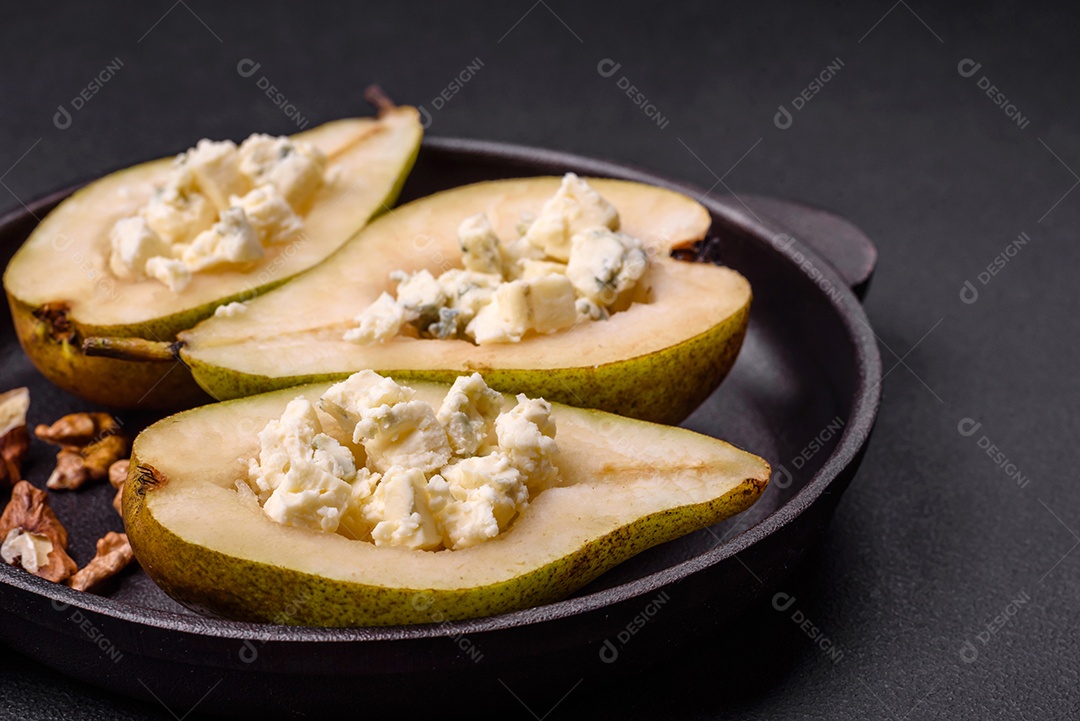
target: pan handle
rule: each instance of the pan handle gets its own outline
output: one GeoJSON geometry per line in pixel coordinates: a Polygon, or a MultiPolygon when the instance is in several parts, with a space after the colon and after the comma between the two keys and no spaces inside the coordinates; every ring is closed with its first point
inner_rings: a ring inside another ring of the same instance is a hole
{"type": "Polygon", "coordinates": [[[832,213],[792,202],[768,197],[749,195],[740,195],[740,199],[756,214],[771,221],[785,232],[807,245],[833,267],[841,278],[845,280],[860,300],[864,298],[876,265],[877,251],[871,240],[857,227],[848,221],[832,213]]]}

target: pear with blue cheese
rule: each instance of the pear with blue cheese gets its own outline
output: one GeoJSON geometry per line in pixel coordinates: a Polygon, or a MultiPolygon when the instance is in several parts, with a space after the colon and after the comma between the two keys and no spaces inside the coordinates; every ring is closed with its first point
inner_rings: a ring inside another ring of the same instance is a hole
{"type": "Polygon", "coordinates": [[[167,353],[155,352],[175,341],[177,334],[213,314],[219,306],[255,297],[325,260],[371,219],[393,205],[418,152],[422,131],[416,109],[393,106],[383,101],[379,117],[336,120],[292,136],[293,145],[264,137],[264,153],[283,153],[304,143],[316,148],[325,159],[325,173],[315,194],[298,202],[296,177],[282,186],[280,173],[272,170],[249,181],[235,182],[238,169],[226,167],[219,156],[237,153],[232,144],[200,144],[204,162],[192,171],[196,204],[188,196],[176,198],[175,213],[153,215],[150,200],[160,197],[177,164],[171,159],[153,161],[112,173],[75,192],[45,217],[10,262],[2,278],[19,338],[30,359],[49,380],[77,396],[113,407],[173,408],[207,400],[186,369],[167,353]],[[208,253],[237,238],[192,237],[220,215],[222,229],[240,212],[226,207],[234,202],[242,204],[253,226],[287,217],[274,233],[292,235],[288,243],[276,236],[262,249],[245,222],[246,245],[234,243],[233,263],[196,273],[215,259],[208,253]],[[261,183],[277,184],[302,219],[281,203],[269,203],[257,192],[261,183]],[[89,355],[82,348],[87,338],[99,338],[104,345],[124,350],[110,355],[89,355]],[[114,259],[118,242],[126,247],[133,269],[114,259]],[[144,277],[142,266],[161,280],[144,277]],[[149,359],[132,351],[150,349],[149,359]]]}
{"type": "Polygon", "coordinates": [[[219,400],[305,383],[343,378],[363,368],[405,379],[450,382],[458,375],[478,371],[492,388],[657,422],[678,423],[718,386],[733,364],[747,329],[752,290],[744,277],[731,268],[679,259],[672,253],[704,238],[712,223],[708,211],[695,200],[671,190],[620,180],[588,179],[588,188],[572,176],[490,181],[453,189],[411,202],[374,221],[323,265],[248,304],[243,315],[211,318],[180,334],[179,354],[201,386],[219,400]],[[532,257],[519,258],[517,279],[501,284],[496,238],[505,256],[535,235],[551,230],[543,212],[569,182],[601,197],[591,218],[594,256],[554,243],[532,257]],[[439,298],[473,293],[479,278],[490,300],[467,327],[473,339],[443,331],[458,310],[438,307],[439,298]],[[648,259],[643,273],[632,286],[620,278],[595,278],[592,269],[607,262],[605,253],[626,251],[648,259]],[[400,324],[400,308],[394,305],[395,282],[398,299],[415,296],[427,337],[383,332],[400,324]],[[531,325],[506,326],[506,315],[528,317],[531,325]],[[455,289],[452,281],[468,271],[475,282],[455,289]],[[611,290],[611,305],[605,309],[592,300],[611,290]]]}
{"type": "MultiPolygon", "coordinates": [[[[320,626],[361,626],[415,624],[488,616],[557,601],[643,550],[716,523],[751,507],[766,487],[771,471],[765,460],[716,439],[685,430],[552,403],[557,445],[552,457],[558,480],[534,495],[499,535],[461,550],[423,550],[399,546],[384,546],[315,528],[284,525],[270,518],[240,483],[249,476],[247,460],[260,452],[258,431],[281,416],[290,402],[301,396],[316,407],[329,384],[315,384],[204,406],[169,417],[147,428],[136,438],[123,500],[124,524],[137,559],[154,581],[178,602],[213,615],[250,621],[320,626]]],[[[446,385],[409,382],[418,399],[437,407],[449,389],[446,385]]],[[[324,432],[346,447],[351,440],[333,417],[318,410],[324,432]]],[[[503,411],[514,407],[515,398],[503,396],[503,411]]]]}

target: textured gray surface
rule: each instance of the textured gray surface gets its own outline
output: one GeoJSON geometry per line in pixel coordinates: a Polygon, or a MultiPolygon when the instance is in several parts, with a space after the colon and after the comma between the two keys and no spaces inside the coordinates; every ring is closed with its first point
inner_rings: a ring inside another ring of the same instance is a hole
{"type": "MultiPolygon", "coordinates": [[[[69,4],[35,15],[6,8],[0,14],[0,92],[5,99],[1,205],[10,208],[52,188],[139,160],[181,150],[197,137],[242,137],[253,129],[288,133],[295,125],[257,86],[266,76],[311,123],[363,111],[359,89],[376,79],[399,101],[423,104],[432,114],[430,133],[524,142],[631,162],[717,190],[787,196],[837,210],[864,228],[880,247],[879,268],[867,301],[887,370],[883,411],[862,472],[842,502],[830,533],[787,590],[797,601],[782,613],[763,602],[727,637],[715,637],[637,678],[585,682],[542,699],[523,699],[536,715],[554,719],[581,715],[698,718],[1065,718],[1080,715],[1077,590],[1080,586],[1080,494],[1075,480],[1079,347],[1072,332],[1079,308],[1069,271],[1080,266],[1077,240],[1080,137],[1076,121],[1076,11],[1065,4],[1002,4],[962,11],[903,1],[812,8],[769,3],[741,6],[634,4],[615,14],[555,1],[430,8],[390,4],[343,9],[307,2],[292,11],[165,2],[98,7],[69,4]],[[123,66],[60,130],[53,115],[117,57],[123,66]],[[781,131],[773,117],[831,64],[840,69],[781,131]],[[668,122],[661,129],[618,88],[621,77],[638,87],[668,122]],[[803,634],[792,614],[808,617],[843,653],[836,661],[803,634]],[[977,278],[1022,232],[1030,238],[984,286],[977,278]],[[1021,128],[978,86],[985,76],[1028,121],[1021,128]],[[432,101],[469,64],[480,69],[440,110],[432,101]],[[981,446],[991,444],[1029,481],[1021,488],[981,446]],[[246,57],[262,65],[246,79],[235,68],[246,57]],[[980,291],[974,304],[960,300],[966,279],[980,291]],[[609,78],[596,71],[605,58],[622,64],[609,78]],[[957,69],[968,58],[982,65],[970,78],[957,69]],[[983,425],[963,436],[957,425],[968,417],[983,425]],[[717,684],[717,674],[734,674],[738,684],[717,684]]],[[[130,702],[76,685],[6,649],[0,651],[0,716],[29,719],[169,718],[186,712],[130,702]]]]}

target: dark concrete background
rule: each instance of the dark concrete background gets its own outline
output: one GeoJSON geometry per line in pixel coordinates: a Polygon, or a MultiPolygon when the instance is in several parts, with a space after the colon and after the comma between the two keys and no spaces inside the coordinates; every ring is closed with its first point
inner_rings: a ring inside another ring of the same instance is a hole
{"type": "MultiPolygon", "coordinates": [[[[0,205],[6,210],[52,189],[140,160],[180,151],[201,137],[240,139],[252,131],[293,132],[297,123],[258,88],[264,76],[311,126],[334,117],[366,113],[360,90],[376,80],[399,102],[424,105],[431,115],[430,134],[522,142],[630,162],[725,193],[751,192],[793,198],[839,211],[863,227],[880,247],[879,269],[867,302],[887,373],[881,419],[862,471],[842,502],[826,541],[789,583],[801,609],[844,653],[835,661],[766,601],[746,614],[737,644],[717,637],[629,683],[583,683],[517,709],[521,718],[550,716],[788,719],[1074,718],[1080,715],[1078,628],[1080,624],[1080,489],[1077,474],[1077,295],[1080,146],[1076,5],[1003,2],[944,8],[922,0],[819,5],[774,3],[622,3],[616,11],[556,0],[476,4],[228,4],[164,2],[4,6],[0,11],[0,93],[3,98],[0,205]],[[711,674],[717,667],[747,675],[737,698],[716,698],[711,674]],[[78,110],[72,100],[111,64],[119,69],[78,110]],[[618,86],[625,76],[664,119],[651,119],[618,86]],[[800,110],[792,101],[831,65],[838,70],[800,110]],[[471,65],[476,70],[439,110],[433,100],[471,65]],[[979,85],[994,85],[1024,119],[1018,124],[979,85]],[[983,284],[978,277],[1009,247],[1004,265],[983,284]],[[791,112],[791,126],[781,130],[775,119],[782,104],[791,112]],[[249,78],[236,69],[245,58],[261,65],[249,78]],[[604,59],[622,64],[609,78],[597,71],[604,59]],[[966,280],[979,292],[973,304],[960,297],[966,280]],[[55,121],[61,104],[71,116],[64,130],[55,121]],[[747,641],[746,627],[759,630],[761,642],[747,641]]],[[[135,703],[69,681],[8,649],[0,649],[0,717],[28,719],[177,719],[189,711],[135,703]]]]}

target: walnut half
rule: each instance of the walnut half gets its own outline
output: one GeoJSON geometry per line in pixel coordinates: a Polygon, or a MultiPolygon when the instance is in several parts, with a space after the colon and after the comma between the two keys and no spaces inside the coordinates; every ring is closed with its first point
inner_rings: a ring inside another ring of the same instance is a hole
{"type": "Polygon", "coordinates": [[[29,446],[29,436],[26,426],[26,416],[30,402],[29,389],[22,387],[0,394],[0,487],[11,487],[21,480],[21,471],[29,446]]]}
{"type": "Polygon", "coordinates": [[[120,430],[120,425],[114,417],[107,413],[99,412],[82,412],[65,415],[50,425],[40,424],[36,427],[34,433],[41,440],[63,447],[81,448],[103,437],[114,434],[120,430]]]}
{"type": "Polygon", "coordinates": [[[108,470],[112,463],[126,456],[129,444],[128,440],[120,431],[120,424],[108,413],[77,413],[64,416],[51,425],[38,425],[34,432],[38,438],[60,446],[56,466],[45,485],[51,490],[76,489],[91,481],[101,480],[108,476],[108,470]]]}
{"type": "Polygon", "coordinates": [[[76,591],[87,591],[107,579],[117,574],[133,560],[134,556],[126,534],[122,533],[109,532],[102,538],[98,540],[96,546],[97,552],[94,558],[84,567],[68,580],[68,584],[76,591]]]}
{"type": "Polygon", "coordinates": [[[55,582],[63,581],[75,573],[78,567],[66,552],[68,539],[66,530],[49,506],[46,492],[39,490],[26,481],[20,481],[14,486],[11,499],[0,517],[0,555],[7,564],[18,565],[37,576],[55,582]]]}
{"type": "Polygon", "coordinates": [[[113,501],[113,505],[118,514],[122,515],[122,505],[123,491],[129,471],[130,465],[130,459],[122,459],[116,461],[109,467],[108,476],[110,484],[115,488],[117,492],[113,501]]]}

